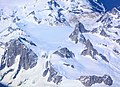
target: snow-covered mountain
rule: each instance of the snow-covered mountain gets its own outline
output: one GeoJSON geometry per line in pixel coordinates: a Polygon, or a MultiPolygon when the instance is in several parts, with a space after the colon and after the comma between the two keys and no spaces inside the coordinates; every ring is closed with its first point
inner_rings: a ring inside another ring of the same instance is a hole
{"type": "MultiPolygon", "coordinates": [[[[120,87],[120,62],[119,64],[120,58],[120,51],[119,53],[120,47],[120,11],[115,7],[110,10],[108,12],[103,4],[99,4],[103,12],[101,13],[97,11],[93,10],[94,8],[90,1],[86,0],[26,0],[10,0],[12,1],[6,0],[1,0],[0,3],[0,83],[6,84],[7,86],[14,87],[110,87],[108,86],[115,87],[120,87]]],[[[97,3],[97,0],[93,0],[94,3],[97,3]]]]}
{"type": "Polygon", "coordinates": [[[90,3],[93,8],[93,10],[100,12],[104,12],[112,10],[112,8],[116,7],[116,8],[120,10],[120,0],[89,0],[90,3]]]}

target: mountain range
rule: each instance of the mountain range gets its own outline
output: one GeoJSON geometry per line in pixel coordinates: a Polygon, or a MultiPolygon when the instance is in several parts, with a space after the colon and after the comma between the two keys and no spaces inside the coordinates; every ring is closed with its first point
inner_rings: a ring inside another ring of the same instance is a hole
{"type": "Polygon", "coordinates": [[[120,5],[119,0],[115,1],[115,0],[81,0],[21,0],[1,0],[0,3],[0,87],[4,87],[3,85],[10,87],[119,87],[120,85],[120,62],[119,64],[120,58],[120,13],[120,5]]]}

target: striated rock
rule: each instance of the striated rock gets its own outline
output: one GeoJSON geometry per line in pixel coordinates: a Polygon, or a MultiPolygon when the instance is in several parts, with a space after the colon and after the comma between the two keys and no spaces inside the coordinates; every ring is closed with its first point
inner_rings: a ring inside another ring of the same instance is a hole
{"type": "Polygon", "coordinates": [[[48,82],[52,81],[57,84],[61,82],[62,80],[62,76],[58,75],[57,73],[52,66],[51,66],[49,70],[49,74],[50,72],[49,76],[47,80],[48,82]]]}
{"type": "Polygon", "coordinates": [[[98,60],[94,57],[97,55],[98,55],[105,61],[109,63],[108,59],[103,55],[101,53],[99,54],[97,50],[93,48],[93,46],[91,42],[88,40],[90,39],[88,39],[85,44],[86,45],[86,49],[81,52],[81,55],[85,55],[84,56],[88,55],[92,57],[93,59],[98,60]]]}
{"type": "Polygon", "coordinates": [[[57,73],[51,65],[49,71],[49,76],[47,80],[49,82],[51,82],[54,78],[55,75],[56,77],[57,73]]]}
{"type": "Polygon", "coordinates": [[[78,22],[79,23],[75,25],[75,27],[74,31],[70,34],[69,38],[76,43],[78,43],[78,41],[81,41],[81,40],[85,41],[85,38],[82,34],[82,33],[86,33],[89,32],[89,31],[85,29],[84,25],[82,23],[78,22]],[[79,39],[79,34],[81,34],[80,36],[80,40],[79,39]]]}
{"type": "Polygon", "coordinates": [[[72,58],[76,56],[74,54],[71,50],[70,52],[65,46],[65,48],[61,48],[60,50],[54,52],[53,54],[56,54],[64,58],[64,57],[68,58],[72,58]]]}
{"type": "Polygon", "coordinates": [[[90,55],[93,59],[97,59],[95,57],[95,55],[98,55],[98,53],[96,49],[94,49],[92,44],[89,39],[85,42],[86,48],[86,49],[81,52],[81,55],[85,55],[83,56],[90,55]]]}
{"type": "Polygon", "coordinates": [[[93,50],[93,46],[89,39],[88,38],[85,44],[87,49],[89,50],[93,50]]]}
{"type": "Polygon", "coordinates": [[[69,38],[73,41],[75,41],[75,43],[78,43],[78,39],[79,31],[80,30],[76,29],[70,34],[69,38]]]}
{"type": "Polygon", "coordinates": [[[27,69],[32,68],[37,64],[37,58],[38,56],[30,49],[26,48],[25,47],[22,51],[20,59],[20,63],[22,67],[23,65],[23,68],[27,70],[27,69]]]}
{"type": "MultiPolygon", "coordinates": [[[[50,64],[48,64],[48,62],[49,61],[45,62],[49,65],[46,66],[50,68],[48,68],[44,71],[42,76],[44,77],[48,74],[49,74],[47,80],[49,82],[53,81],[53,82],[57,84],[61,82],[62,80],[62,76],[57,73],[52,65],[53,64],[49,62],[50,64]]],[[[45,64],[45,65],[46,65],[47,64],[45,64]]]]}
{"type": "Polygon", "coordinates": [[[21,41],[13,39],[14,40],[10,40],[10,41],[6,43],[5,48],[6,46],[6,49],[2,58],[2,62],[1,63],[2,67],[0,67],[0,69],[2,69],[6,66],[5,65],[8,67],[11,67],[14,63],[17,55],[20,55],[20,59],[19,63],[20,65],[19,66],[24,68],[26,70],[30,68],[33,68],[37,63],[38,56],[31,50],[33,49],[30,49],[21,42],[21,41]]]}
{"type": "Polygon", "coordinates": [[[92,76],[80,76],[80,78],[79,79],[84,86],[92,86],[94,84],[99,83],[99,84],[103,82],[104,82],[105,85],[107,85],[111,86],[113,83],[113,81],[111,77],[107,75],[105,75],[102,77],[94,75],[92,76]]]}
{"type": "Polygon", "coordinates": [[[80,22],[77,22],[79,23],[75,25],[75,30],[77,30],[81,33],[85,33],[89,31],[85,29],[84,25],[80,22]]]}

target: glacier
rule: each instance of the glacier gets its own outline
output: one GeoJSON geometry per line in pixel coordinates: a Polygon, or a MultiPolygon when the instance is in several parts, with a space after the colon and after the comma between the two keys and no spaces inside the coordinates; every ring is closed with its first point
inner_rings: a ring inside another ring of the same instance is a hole
{"type": "MultiPolygon", "coordinates": [[[[120,58],[120,37],[120,13],[119,9],[115,7],[108,11],[105,11],[102,13],[93,10],[91,4],[88,0],[28,0],[10,0],[12,1],[6,0],[0,0],[0,83],[4,84],[11,87],[77,87],[119,87],[120,85],[120,62],[119,64],[120,58]]],[[[107,10],[106,9],[103,4],[100,6],[103,10],[107,10]]],[[[96,2],[95,0],[92,1],[96,2]]]]}

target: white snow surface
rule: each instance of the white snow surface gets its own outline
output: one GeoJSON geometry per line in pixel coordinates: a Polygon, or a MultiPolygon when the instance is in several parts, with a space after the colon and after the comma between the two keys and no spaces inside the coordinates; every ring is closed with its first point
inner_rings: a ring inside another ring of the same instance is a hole
{"type": "MultiPolygon", "coordinates": [[[[70,26],[63,25],[59,25],[57,26],[53,24],[52,27],[48,22],[52,20],[45,21],[49,19],[48,14],[50,13],[54,13],[54,10],[53,12],[46,10],[47,6],[47,0],[0,0],[0,8],[5,9],[3,10],[4,14],[0,16],[9,19],[5,20],[1,19],[0,24],[0,42],[5,43],[12,39],[18,38],[20,36],[27,38],[37,44],[37,47],[32,46],[26,43],[25,44],[35,52],[39,57],[37,63],[37,64],[34,68],[27,70],[21,69],[18,75],[17,74],[17,78],[13,79],[12,78],[16,71],[18,66],[19,58],[19,54],[16,58],[15,63],[14,65],[10,67],[10,69],[14,69],[14,72],[11,72],[7,74],[1,82],[6,84],[11,83],[10,86],[13,87],[20,87],[17,85],[23,82],[20,86],[21,87],[85,87],[81,82],[77,80],[80,76],[95,75],[100,76],[104,76],[102,75],[106,74],[111,76],[113,80],[113,85],[110,87],[120,87],[120,54],[113,52],[113,49],[120,50],[120,45],[111,39],[119,39],[120,35],[120,30],[115,28],[110,28],[111,30],[106,29],[107,34],[111,35],[109,36],[111,37],[105,37],[100,35],[99,33],[102,29],[99,29],[98,33],[84,33],[85,38],[90,40],[94,47],[100,53],[106,56],[106,57],[109,61],[109,63],[108,63],[103,60],[98,56],[96,56],[97,60],[97,61],[93,59],[93,58],[89,56],[85,56],[81,55],[81,52],[85,49],[85,45],[81,43],[75,44],[69,39],[69,35],[71,34],[74,29],[74,27],[75,23],[71,23],[70,26]],[[59,74],[63,76],[63,81],[57,85],[52,82],[47,82],[47,77],[42,77],[42,74],[45,68],[45,63],[47,60],[51,62],[54,68],[59,74]],[[56,51],[57,50],[64,47],[66,47],[75,54],[75,57],[71,59],[64,59],[59,56],[52,53],[56,51]],[[14,11],[17,11],[16,15],[21,19],[21,20],[15,23],[13,23],[14,18],[10,17],[13,13],[14,11]],[[43,21],[39,24],[35,21],[34,16],[34,15],[30,15],[28,14],[33,11],[35,11],[35,15],[39,20],[43,21]],[[16,29],[16,28],[20,28],[22,30],[18,30],[20,29],[14,31],[9,34],[8,27],[10,26],[16,29]],[[74,65],[74,68],[68,67],[64,65],[64,63],[74,65]],[[47,53],[48,57],[48,59],[43,58],[42,55],[44,54],[47,53]],[[116,30],[118,33],[118,35],[115,34],[116,30]]],[[[90,7],[88,2],[85,0],[76,0],[81,3],[80,6],[85,12],[83,15],[73,15],[78,18],[78,20],[82,22],[87,30],[91,30],[94,28],[102,26],[101,22],[96,23],[96,21],[100,16],[101,14],[94,12],[96,13],[91,13],[90,7]]],[[[66,1],[67,0],[58,0],[59,4],[60,2],[62,7],[65,9],[71,5],[70,0],[66,1]]],[[[74,16],[71,14],[69,14],[66,10],[62,12],[65,13],[67,20],[70,20],[71,16],[74,16]]],[[[96,84],[91,87],[109,87],[102,83],[103,84],[96,84]]],[[[0,50],[0,58],[1,58],[4,52],[4,47],[3,45],[3,49],[1,45],[0,50]]],[[[4,67],[6,68],[0,71],[0,75],[9,70],[9,67],[4,67]]],[[[117,25],[117,18],[112,21],[117,25]]],[[[1,9],[0,14],[2,14],[2,10],[1,9]]]]}

